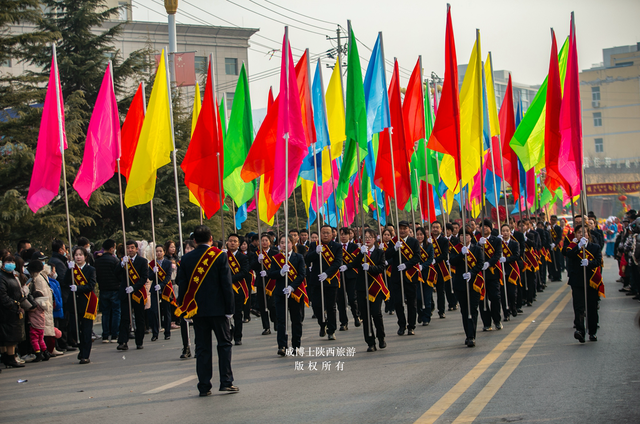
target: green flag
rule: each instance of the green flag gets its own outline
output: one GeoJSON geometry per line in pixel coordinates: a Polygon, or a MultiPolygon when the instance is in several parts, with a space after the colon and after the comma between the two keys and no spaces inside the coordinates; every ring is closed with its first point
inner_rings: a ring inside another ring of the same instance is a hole
{"type": "MultiPolygon", "coordinates": [[[[225,191],[239,207],[248,201],[254,196],[255,186],[254,182],[245,183],[240,176],[242,167],[247,156],[253,140],[253,132],[252,115],[249,88],[246,71],[243,63],[239,76],[233,100],[232,108],[229,120],[229,126],[224,137],[224,187],[225,191]]],[[[224,131],[225,126],[224,121],[222,125],[224,131]]],[[[225,119],[222,113],[220,118],[225,119]]]]}
{"type": "Polygon", "coordinates": [[[357,154],[356,149],[359,145],[360,151],[360,160],[363,160],[367,152],[367,120],[365,99],[362,74],[355,36],[351,30],[349,46],[347,72],[346,103],[346,126],[345,130],[346,134],[346,141],[344,154],[336,194],[340,203],[347,197],[351,178],[358,171],[357,154]]]}
{"type": "MultiPolygon", "coordinates": [[[[545,79],[516,130],[510,142],[510,146],[519,158],[525,171],[527,171],[539,164],[544,165],[545,152],[544,147],[545,120],[546,106],[547,77],[545,79]]],[[[564,76],[566,72],[568,52],[568,36],[558,56],[559,61],[561,81],[564,81],[564,76]]]]}

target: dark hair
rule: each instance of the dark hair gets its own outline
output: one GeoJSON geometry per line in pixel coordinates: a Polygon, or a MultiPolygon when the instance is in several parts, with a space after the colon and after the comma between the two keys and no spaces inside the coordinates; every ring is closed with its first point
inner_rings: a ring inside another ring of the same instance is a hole
{"type": "Polygon", "coordinates": [[[106,239],[102,244],[102,248],[106,251],[116,246],[116,242],[115,241],[111,239],[106,239]]]}
{"type": "Polygon", "coordinates": [[[299,235],[300,233],[298,229],[289,229],[289,234],[296,233],[299,235]]]}
{"type": "Polygon", "coordinates": [[[23,269],[25,265],[25,261],[24,260],[21,256],[17,255],[16,255],[14,259],[15,265],[16,263],[16,267],[15,271],[18,273],[18,277],[20,281],[21,285],[25,285],[28,280],[27,276],[24,274],[23,269]]]}
{"type": "Polygon", "coordinates": [[[460,224],[457,222],[455,221],[451,223],[452,227],[454,226],[452,225],[458,225],[456,226],[460,227],[460,224]]]}
{"type": "Polygon", "coordinates": [[[52,253],[57,253],[64,247],[64,243],[61,241],[57,239],[54,239],[52,242],[52,253]]]}
{"type": "MultiPolygon", "coordinates": [[[[172,240],[167,240],[164,245],[164,250],[167,254],[172,243],[176,248],[176,243],[172,240]]],[[[177,248],[176,249],[177,251],[177,248]]]]}
{"type": "Polygon", "coordinates": [[[418,232],[421,232],[423,234],[424,238],[422,245],[425,246],[427,245],[427,241],[428,237],[426,230],[422,227],[417,227],[416,230],[416,236],[418,232]]]}
{"type": "Polygon", "coordinates": [[[453,224],[451,223],[446,223],[445,226],[446,230],[449,230],[453,232],[453,224]]]}
{"type": "Polygon", "coordinates": [[[340,234],[346,234],[344,235],[350,234],[353,230],[348,227],[344,227],[340,228],[340,234]]]}
{"type": "Polygon", "coordinates": [[[137,242],[133,240],[127,240],[126,242],[126,246],[135,245],[136,249],[137,248],[139,247],[137,242]]]}
{"type": "Polygon", "coordinates": [[[372,236],[375,239],[377,235],[375,231],[376,230],[374,230],[370,228],[365,228],[364,233],[365,235],[368,234],[372,236]]]}
{"type": "Polygon", "coordinates": [[[394,228],[395,230],[395,225],[394,227],[393,223],[388,223],[384,226],[388,228],[389,227],[394,228]]]}
{"type": "Polygon", "coordinates": [[[251,242],[259,240],[260,238],[257,234],[253,234],[251,237],[251,242]]]}
{"type": "Polygon", "coordinates": [[[261,233],[263,234],[259,237],[262,239],[263,238],[267,238],[271,243],[271,235],[270,235],[267,233],[261,233]]]}
{"type": "Polygon", "coordinates": [[[557,215],[551,215],[550,218],[555,218],[557,221],[558,216],[557,218],[557,215]]]}
{"type": "Polygon", "coordinates": [[[385,232],[389,232],[390,235],[392,235],[391,231],[387,228],[386,228],[382,231],[381,236],[383,236],[385,232]]]}
{"type": "Polygon", "coordinates": [[[492,228],[493,226],[493,224],[491,220],[486,218],[483,222],[483,226],[486,227],[492,228]]]}
{"type": "Polygon", "coordinates": [[[2,261],[2,263],[11,262],[15,262],[15,257],[13,255],[9,254],[5,256],[1,259],[2,261]]]}
{"type": "MultiPolygon", "coordinates": [[[[184,247],[186,248],[186,246],[190,246],[195,249],[197,246],[194,240],[191,239],[184,242],[184,247]]],[[[183,251],[186,250],[186,249],[183,249],[183,251]]],[[[166,253],[166,250],[165,251],[166,253]]]]}
{"type": "Polygon", "coordinates": [[[197,244],[208,243],[212,236],[210,230],[207,226],[203,225],[199,225],[197,226],[196,226],[193,233],[193,237],[195,241],[197,244]]]}
{"type": "Polygon", "coordinates": [[[41,272],[44,268],[44,264],[39,260],[30,260],[27,266],[27,270],[28,270],[30,275],[34,278],[35,274],[41,272]]]}
{"type": "Polygon", "coordinates": [[[333,232],[334,228],[330,225],[325,223],[325,225],[324,223],[321,227],[321,230],[325,228],[326,227],[330,228],[333,232]]]}
{"type": "Polygon", "coordinates": [[[581,224],[577,224],[574,229],[574,233],[583,228],[583,225],[581,224]]]}
{"type": "Polygon", "coordinates": [[[161,244],[159,244],[155,246],[155,250],[157,250],[157,248],[162,248],[163,250],[163,252],[167,253],[166,252],[164,249],[164,246],[161,244]]]}
{"type": "Polygon", "coordinates": [[[300,230],[299,234],[303,234],[304,233],[309,234],[309,231],[307,229],[304,229],[300,230]]]}
{"type": "Polygon", "coordinates": [[[314,235],[314,233],[317,237],[318,236],[318,232],[314,231],[313,232],[312,231],[310,235],[314,235]]]}
{"type": "Polygon", "coordinates": [[[293,246],[294,242],[292,239],[291,235],[287,235],[281,234],[278,240],[278,243],[279,245],[282,240],[282,239],[286,237],[291,244],[292,244],[293,246]]]}
{"type": "Polygon", "coordinates": [[[75,257],[75,253],[79,250],[82,252],[85,257],[85,261],[87,257],[88,259],[89,254],[87,250],[82,246],[77,246],[73,249],[72,254],[72,256],[75,257]]]}
{"type": "Polygon", "coordinates": [[[431,226],[432,226],[436,224],[440,225],[441,229],[442,228],[442,224],[437,220],[435,222],[434,220],[431,224],[431,226]]]}
{"type": "Polygon", "coordinates": [[[90,241],[85,237],[79,237],[77,240],[77,245],[79,246],[83,246],[90,245],[90,241]]]}
{"type": "Polygon", "coordinates": [[[31,244],[29,240],[25,239],[21,239],[23,240],[19,240],[17,244],[17,253],[21,253],[19,252],[26,247],[26,244],[31,244]]]}
{"type": "Polygon", "coordinates": [[[501,229],[506,226],[507,227],[510,229],[510,228],[509,224],[505,224],[507,223],[503,224],[502,224],[500,228],[501,229]]]}
{"type": "Polygon", "coordinates": [[[20,255],[25,262],[28,262],[31,258],[34,252],[35,254],[36,250],[36,249],[32,247],[32,248],[23,251],[20,255]]]}
{"type": "Polygon", "coordinates": [[[11,253],[6,249],[0,249],[0,259],[1,259],[5,257],[11,253]]]}
{"type": "Polygon", "coordinates": [[[236,233],[232,233],[228,235],[227,240],[227,241],[232,237],[236,237],[240,243],[240,241],[241,237],[236,233]]]}

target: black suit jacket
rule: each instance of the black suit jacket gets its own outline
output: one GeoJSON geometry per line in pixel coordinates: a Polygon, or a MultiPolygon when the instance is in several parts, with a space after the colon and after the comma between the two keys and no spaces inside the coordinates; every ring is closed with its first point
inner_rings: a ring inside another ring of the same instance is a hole
{"type": "MultiPolygon", "coordinates": [[[[82,270],[82,272],[88,282],[88,284],[77,286],[77,311],[84,316],[88,300],[84,294],[91,292],[94,292],[96,284],[96,269],[87,263],[82,270]]],[[[64,283],[61,289],[64,292],[71,294],[70,286],[72,285],[73,270],[68,270],[65,275],[64,283]]]]}
{"type": "MultiPolygon", "coordinates": [[[[372,280],[371,276],[379,275],[384,273],[386,269],[385,262],[385,252],[380,248],[376,247],[371,254],[368,262],[370,266],[367,272],[368,276],[367,276],[369,285],[371,285],[372,280]]],[[[368,289],[365,280],[365,272],[362,268],[362,264],[364,263],[364,255],[359,251],[357,256],[355,262],[359,268],[356,281],[356,291],[366,292],[368,289]]],[[[384,282],[384,277],[382,277],[382,278],[384,282]]]]}
{"type": "Polygon", "coordinates": [[[554,232],[550,232],[551,242],[558,246],[562,240],[563,231],[562,230],[560,226],[556,224],[552,227],[553,231],[554,232]],[[554,236],[555,233],[555,238],[554,236]]]}
{"type": "MultiPolygon", "coordinates": [[[[344,252],[343,254],[343,265],[347,266],[347,270],[343,273],[345,280],[356,280],[360,272],[361,274],[361,263],[359,264],[354,260],[351,264],[347,264],[344,260],[344,252]],[[357,272],[354,270],[356,269],[360,270],[357,272]]],[[[359,248],[356,243],[350,242],[347,245],[347,252],[355,256],[360,252],[359,248]]],[[[343,244],[340,244],[342,249],[343,244]]]]}
{"type": "MultiPolygon", "coordinates": [[[[584,287],[585,283],[583,267],[580,265],[583,258],[582,249],[578,248],[577,244],[563,248],[564,252],[568,259],[567,269],[569,278],[568,284],[573,287],[584,287]]],[[[589,242],[585,248],[593,255],[593,259],[589,261],[586,274],[587,278],[587,286],[589,286],[588,281],[594,269],[602,265],[602,254],[600,246],[594,243],[589,242]]]]}
{"type": "MultiPolygon", "coordinates": [[[[139,281],[133,285],[133,293],[141,289],[146,283],[148,279],[149,271],[148,262],[145,258],[138,254],[133,261],[133,265],[135,269],[140,277],[139,281]]],[[[125,289],[127,286],[127,274],[124,267],[120,264],[117,264],[118,273],[121,281],[120,288],[120,294],[122,295],[126,294],[125,289]]]]}
{"type": "Polygon", "coordinates": [[[498,269],[500,267],[499,263],[499,259],[502,254],[502,240],[495,236],[491,235],[487,240],[487,244],[491,244],[493,246],[494,252],[490,258],[486,253],[486,243],[484,247],[485,249],[484,261],[489,263],[489,268],[486,270],[485,275],[486,280],[498,280],[500,276],[500,273],[498,269]]]}
{"type": "Polygon", "coordinates": [[[416,265],[420,262],[420,246],[417,239],[408,236],[405,242],[413,252],[413,256],[411,259],[407,259],[404,255],[399,255],[400,251],[395,249],[395,243],[391,244],[389,248],[385,252],[386,259],[391,268],[390,267],[391,275],[391,283],[400,284],[400,273],[397,268],[402,263],[406,265],[406,270],[404,272],[404,284],[408,284],[408,283],[414,284],[418,280],[416,279],[411,283],[406,276],[406,272],[416,265]]]}
{"type": "Polygon", "coordinates": [[[433,240],[433,242],[438,244],[441,254],[435,257],[436,264],[449,259],[449,240],[445,236],[441,234],[438,238],[433,240]]]}
{"type": "MultiPolygon", "coordinates": [[[[320,274],[320,255],[317,254],[316,249],[316,243],[312,242],[310,245],[309,250],[305,258],[306,265],[310,268],[308,281],[309,285],[314,286],[319,285],[318,275],[320,274]]],[[[335,257],[335,259],[331,265],[328,264],[324,258],[322,258],[322,272],[326,273],[328,277],[331,277],[338,272],[339,268],[343,263],[342,252],[342,246],[338,243],[334,241],[324,244],[331,250],[335,257]]],[[[324,282],[324,287],[338,287],[340,277],[338,274],[337,277],[330,281],[327,278],[324,282]]]]}
{"type": "Polygon", "coordinates": [[[472,252],[476,259],[476,264],[473,268],[469,268],[468,271],[471,275],[471,279],[467,282],[463,277],[465,270],[465,261],[466,257],[460,252],[459,254],[452,250],[449,261],[452,267],[456,267],[452,277],[454,290],[466,290],[465,284],[468,284],[470,293],[474,290],[472,286],[475,278],[482,270],[483,263],[480,259],[482,254],[482,248],[477,244],[470,244],[468,249],[472,252]]]}
{"type": "MultiPolygon", "coordinates": [[[[235,312],[234,292],[232,288],[232,284],[231,273],[229,268],[227,254],[222,251],[211,267],[211,268],[202,282],[195,296],[195,300],[198,306],[196,317],[203,317],[231,315],[235,312]]],[[[208,248],[207,244],[201,244],[192,251],[183,256],[181,261],[176,280],[179,285],[179,293],[178,304],[181,305],[184,296],[187,290],[190,278],[195,267],[208,248]]]]}
{"type": "Polygon", "coordinates": [[[294,291],[302,284],[306,277],[306,266],[304,258],[301,254],[293,252],[288,260],[290,267],[296,268],[297,276],[293,281],[289,280],[288,276],[282,276],[280,272],[282,268],[275,263],[275,257],[271,257],[273,264],[267,274],[270,279],[275,279],[276,283],[274,294],[277,296],[284,296],[283,289],[290,285],[294,291]]]}
{"type": "MultiPolygon", "coordinates": [[[[239,250],[236,250],[235,257],[240,265],[240,271],[234,275],[232,272],[232,283],[240,282],[240,281],[244,280],[247,285],[248,289],[251,290],[250,284],[251,282],[250,265],[249,258],[239,250]]],[[[244,297],[244,292],[240,291],[235,295],[244,297]]],[[[229,251],[227,253],[227,260],[232,253],[229,251]]]]}

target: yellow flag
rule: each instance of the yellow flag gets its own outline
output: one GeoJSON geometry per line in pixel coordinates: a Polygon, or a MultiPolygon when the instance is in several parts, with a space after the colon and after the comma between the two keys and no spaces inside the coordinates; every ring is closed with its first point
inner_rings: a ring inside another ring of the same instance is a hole
{"type": "MultiPolygon", "coordinates": [[[[442,180],[445,184],[454,194],[460,192],[461,187],[457,179],[455,167],[455,163],[454,158],[450,155],[444,154],[442,160],[440,164],[440,175],[442,180]]],[[[446,210],[450,211],[451,206],[449,204],[446,210]]],[[[453,200],[453,196],[451,196],[451,203],[453,200]]]]}
{"type": "Polygon", "coordinates": [[[311,199],[313,188],[316,182],[306,180],[304,179],[300,179],[301,185],[302,195],[302,199],[305,206],[305,210],[308,218],[311,204],[311,199]]]}
{"type": "Polygon", "coordinates": [[[268,207],[265,192],[265,179],[264,175],[260,175],[259,192],[258,207],[259,209],[260,219],[264,222],[271,226],[273,225],[275,215],[270,218],[272,219],[267,219],[268,215],[268,207]]]}
{"type": "MultiPolygon", "coordinates": [[[[200,83],[196,82],[195,91],[195,97],[193,106],[191,126],[191,135],[192,137],[196,126],[198,117],[201,109],[201,96],[200,91],[199,84],[200,83]]],[[[189,201],[199,207],[201,206],[196,198],[193,193],[189,190],[189,201]]],[[[204,216],[204,210],[203,213],[204,216]]]]}
{"type": "Polygon", "coordinates": [[[328,86],[325,98],[327,111],[327,116],[329,135],[331,146],[331,155],[334,160],[342,155],[343,145],[346,138],[345,127],[345,115],[343,95],[340,71],[340,66],[335,66],[328,86]]]}
{"type": "Polygon", "coordinates": [[[490,127],[490,132],[491,138],[500,134],[500,127],[497,108],[493,77],[491,70],[492,68],[491,55],[489,54],[485,63],[485,76],[487,99],[488,115],[490,127]]]}
{"type": "Polygon", "coordinates": [[[129,207],[147,203],[153,198],[155,190],[157,169],[171,162],[170,156],[173,150],[169,96],[170,96],[167,81],[167,73],[163,50],[158,67],[146,114],[133,161],[125,194],[125,205],[129,207]]]}
{"type": "Polygon", "coordinates": [[[461,130],[460,134],[461,152],[461,172],[462,186],[466,185],[473,180],[480,168],[480,155],[482,151],[483,141],[483,115],[482,82],[482,68],[480,52],[480,38],[479,33],[473,49],[465,74],[460,94],[460,122],[461,130]]]}

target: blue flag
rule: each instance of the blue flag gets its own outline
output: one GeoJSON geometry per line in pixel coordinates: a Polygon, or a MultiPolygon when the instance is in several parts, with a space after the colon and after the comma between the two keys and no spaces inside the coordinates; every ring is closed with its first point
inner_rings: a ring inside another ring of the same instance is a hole
{"type": "Polygon", "coordinates": [[[367,116],[367,139],[371,140],[374,133],[378,133],[390,126],[390,119],[389,104],[385,71],[381,48],[380,34],[373,49],[364,80],[364,88],[367,116]]]}

